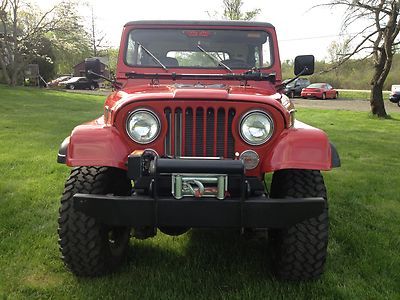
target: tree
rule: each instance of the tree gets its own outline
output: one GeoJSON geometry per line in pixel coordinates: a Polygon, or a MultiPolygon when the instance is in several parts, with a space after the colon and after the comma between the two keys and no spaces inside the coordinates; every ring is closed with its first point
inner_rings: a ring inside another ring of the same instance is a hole
{"type": "Polygon", "coordinates": [[[343,59],[344,56],[349,53],[350,49],[350,41],[349,39],[345,39],[342,41],[333,41],[329,46],[327,52],[328,50],[328,58],[330,63],[336,64],[340,63],[343,59]]]}
{"type": "Polygon", "coordinates": [[[53,49],[53,45],[49,39],[43,36],[39,44],[40,47],[36,47],[38,55],[32,59],[29,63],[38,64],[41,76],[46,82],[53,78],[55,71],[55,63],[54,65],[55,55],[53,49]]]}
{"type": "MultiPolygon", "coordinates": [[[[222,17],[223,19],[234,20],[244,20],[249,21],[254,19],[261,11],[262,10],[258,8],[253,10],[244,12],[242,11],[243,1],[239,0],[223,0],[223,12],[222,17]]],[[[218,18],[219,13],[215,11],[211,12],[207,11],[208,15],[213,18],[218,18]]]]}
{"type": "Polygon", "coordinates": [[[116,74],[116,66],[117,68],[119,49],[117,48],[108,48],[107,50],[108,64],[108,68],[111,74],[116,74]]]}
{"type": "Polygon", "coordinates": [[[261,11],[259,8],[252,10],[253,11],[242,12],[243,1],[239,0],[223,0],[224,10],[224,17],[230,20],[251,20],[255,18],[261,11]]]}
{"type": "Polygon", "coordinates": [[[372,57],[374,70],[370,83],[371,89],[370,102],[372,114],[383,118],[387,116],[384,104],[382,91],[386,79],[391,69],[396,47],[399,43],[397,39],[400,31],[400,19],[399,15],[400,9],[400,0],[334,0],[322,5],[331,7],[342,6],[346,8],[343,24],[343,29],[347,30],[357,24],[363,28],[352,36],[350,40],[353,44],[352,50],[344,54],[338,64],[342,64],[354,56],[372,57]]]}
{"type": "Polygon", "coordinates": [[[338,82],[339,74],[339,67],[341,66],[341,62],[343,58],[350,50],[350,44],[349,46],[350,41],[349,39],[345,39],[342,41],[334,41],[329,45],[328,50],[328,57],[329,61],[333,66],[335,73],[336,82],[338,82]]]}
{"type": "Polygon", "coordinates": [[[55,48],[57,44],[62,49],[70,40],[76,38],[73,36],[83,30],[80,24],[80,18],[77,14],[77,3],[69,1],[62,1],[47,11],[43,12],[29,3],[22,0],[1,0],[0,9],[0,65],[4,78],[9,85],[14,85],[18,84],[26,65],[40,58],[52,61],[52,57],[42,49],[46,48],[43,43],[49,40],[55,48]]]}
{"type": "Polygon", "coordinates": [[[93,51],[93,57],[95,57],[99,56],[99,50],[106,48],[107,46],[103,45],[105,44],[105,39],[106,35],[101,31],[99,31],[96,24],[96,20],[93,7],[91,9],[91,22],[92,20],[91,29],[91,43],[93,51]]]}

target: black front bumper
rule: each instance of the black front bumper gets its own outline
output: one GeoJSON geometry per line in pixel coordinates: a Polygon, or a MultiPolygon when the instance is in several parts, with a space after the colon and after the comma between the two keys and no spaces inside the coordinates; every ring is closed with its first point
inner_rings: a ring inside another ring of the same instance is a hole
{"type": "Polygon", "coordinates": [[[214,198],[184,198],[179,200],[172,198],[161,198],[155,199],[148,196],[116,196],[85,194],[74,194],[74,205],[75,209],[95,218],[102,223],[113,226],[152,227],[170,226],[175,227],[214,228],[283,228],[321,214],[326,206],[324,198],[297,198],[273,199],[263,196],[253,197],[245,200],[233,199],[218,200],[214,198]]]}
{"type": "Polygon", "coordinates": [[[96,219],[102,223],[113,226],[129,226],[138,228],[147,227],[183,227],[206,228],[284,228],[320,214],[322,213],[326,205],[326,201],[322,198],[307,198],[275,199],[267,198],[262,191],[255,196],[248,190],[249,182],[244,175],[244,163],[240,160],[177,159],[155,158],[150,168],[143,167],[146,163],[143,156],[131,156],[128,162],[128,177],[135,181],[135,189],[137,186],[138,180],[147,176],[151,183],[151,196],[135,194],[131,196],[123,196],[84,194],[74,194],[74,208],[96,219]],[[232,185],[237,187],[237,192],[230,190],[230,196],[222,200],[212,197],[184,197],[178,200],[171,195],[171,179],[170,175],[175,173],[184,174],[227,174],[231,180],[236,180],[232,185]],[[163,189],[162,176],[167,178],[167,186],[163,189]],[[168,193],[161,193],[162,189],[168,193]]]}

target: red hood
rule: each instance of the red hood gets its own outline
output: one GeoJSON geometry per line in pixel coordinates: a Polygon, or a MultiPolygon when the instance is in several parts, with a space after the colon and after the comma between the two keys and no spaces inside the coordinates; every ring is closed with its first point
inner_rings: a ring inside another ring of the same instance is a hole
{"type": "Polygon", "coordinates": [[[257,102],[266,102],[277,103],[282,98],[281,94],[275,92],[275,91],[271,84],[266,84],[266,88],[262,89],[248,86],[217,86],[219,87],[185,85],[178,84],[174,85],[145,85],[128,88],[111,94],[107,99],[105,105],[111,109],[116,110],[125,104],[137,101],[156,100],[172,100],[187,99],[194,100],[198,99],[205,100],[220,100],[224,101],[235,100],[257,102]]]}
{"type": "Polygon", "coordinates": [[[262,89],[248,86],[235,86],[205,87],[185,86],[179,84],[171,85],[147,85],[128,88],[111,94],[106,100],[104,112],[106,123],[113,123],[115,117],[121,109],[130,103],[152,101],[179,101],[192,100],[206,101],[243,102],[254,103],[254,107],[261,103],[272,106],[279,111],[289,123],[289,110],[293,109],[293,105],[287,97],[279,93],[275,93],[274,86],[270,83],[266,83],[266,88],[262,89]]]}

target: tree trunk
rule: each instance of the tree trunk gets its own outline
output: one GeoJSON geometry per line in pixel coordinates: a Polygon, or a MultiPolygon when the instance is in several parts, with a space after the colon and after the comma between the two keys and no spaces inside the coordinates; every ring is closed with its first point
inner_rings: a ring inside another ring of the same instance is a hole
{"type": "Polygon", "coordinates": [[[393,54],[384,50],[385,49],[379,49],[374,54],[374,71],[373,78],[371,81],[371,91],[370,100],[371,110],[372,114],[381,118],[385,118],[388,116],[386,112],[384,103],[383,98],[383,92],[382,94],[383,87],[392,65],[393,54]]]}
{"type": "Polygon", "coordinates": [[[4,64],[2,60],[0,60],[2,73],[3,77],[8,85],[9,85],[11,81],[10,82],[10,78],[7,71],[7,67],[5,63],[4,64]]]}
{"type": "Polygon", "coordinates": [[[384,104],[383,97],[382,88],[383,90],[383,84],[374,84],[371,89],[371,93],[370,100],[371,110],[372,114],[377,116],[381,118],[385,118],[388,116],[387,115],[384,104]]]}

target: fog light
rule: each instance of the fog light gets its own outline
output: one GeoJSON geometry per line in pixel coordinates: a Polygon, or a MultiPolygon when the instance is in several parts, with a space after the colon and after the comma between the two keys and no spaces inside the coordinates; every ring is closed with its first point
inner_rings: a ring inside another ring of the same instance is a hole
{"type": "Polygon", "coordinates": [[[246,170],[251,170],[257,167],[259,163],[259,157],[257,153],[255,151],[251,150],[247,150],[243,152],[242,152],[240,156],[240,158],[243,162],[246,170]]]}

